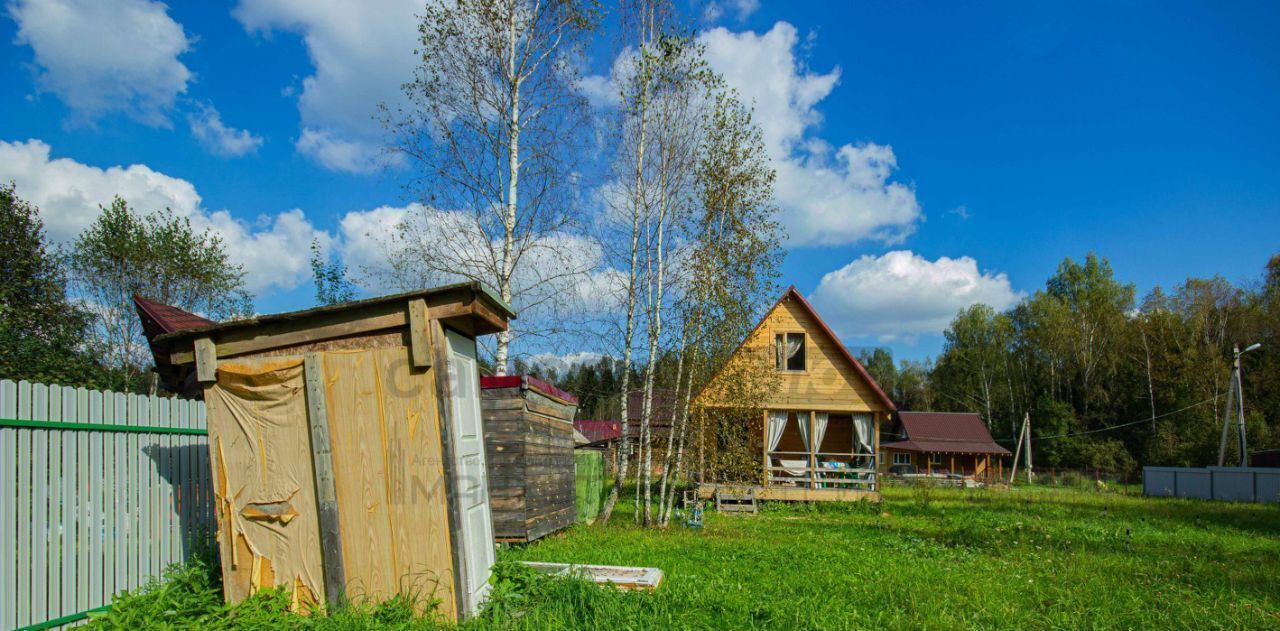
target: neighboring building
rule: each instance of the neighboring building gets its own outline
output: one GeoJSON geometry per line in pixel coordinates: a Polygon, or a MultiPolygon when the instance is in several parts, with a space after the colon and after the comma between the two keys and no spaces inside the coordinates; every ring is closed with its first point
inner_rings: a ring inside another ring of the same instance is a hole
{"type": "Polygon", "coordinates": [[[578,403],[576,397],[546,382],[530,376],[489,376],[480,379],[482,416],[484,427],[489,494],[494,536],[497,541],[526,543],[567,527],[575,521],[574,417],[578,403]]]}
{"type": "Polygon", "coordinates": [[[888,421],[895,405],[799,292],[791,286],[694,400],[697,407],[730,410],[741,407],[734,394],[735,381],[743,375],[773,373],[777,382],[761,403],[758,417],[742,421],[751,424],[751,446],[760,456],[760,480],[765,483],[756,496],[762,499],[803,500],[854,500],[878,496],[877,463],[880,424],[888,421]]]}
{"type": "Polygon", "coordinates": [[[994,475],[994,467],[1001,466],[1000,457],[1010,455],[1009,451],[995,442],[980,415],[974,413],[912,412],[898,412],[893,429],[886,435],[896,439],[882,444],[882,467],[887,468],[896,465],[912,465],[917,473],[947,473],[978,477],[994,475]],[[997,464],[991,463],[994,455],[997,464]]]}
{"type": "Polygon", "coordinates": [[[616,460],[621,437],[621,422],[608,420],[574,420],[574,429],[583,437],[583,442],[576,447],[580,449],[593,449],[601,451],[603,455],[604,474],[612,475],[617,466],[616,460]]]}

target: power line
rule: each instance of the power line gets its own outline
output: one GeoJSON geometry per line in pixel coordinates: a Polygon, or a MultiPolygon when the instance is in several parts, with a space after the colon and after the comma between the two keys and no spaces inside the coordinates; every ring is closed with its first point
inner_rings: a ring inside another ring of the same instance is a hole
{"type": "Polygon", "coordinates": [[[1169,416],[1213,402],[1217,401],[1218,397],[1216,396],[1194,404],[1173,411],[1131,422],[1098,429],[1079,432],[1047,436],[1037,436],[1035,440],[1045,440],[1091,434],[1109,431],[1135,425],[1146,423],[1150,423],[1156,420],[1169,416]]]}

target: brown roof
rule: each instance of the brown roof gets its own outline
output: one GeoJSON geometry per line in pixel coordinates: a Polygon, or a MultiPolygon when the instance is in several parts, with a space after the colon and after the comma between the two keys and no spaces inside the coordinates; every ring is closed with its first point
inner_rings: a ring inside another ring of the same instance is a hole
{"type": "Polygon", "coordinates": [[[600,420],[575,420],[573,424],[575,428],[586,438],[589,444],[603,442],[616,439],[621,436],[621,423],[618,421],[600,420]]]}
{"type": "Polygon", "coordinates": [[[144,329],[150,324],[155,328],[158,334],[167,333],[217,324],[213,321],[178,308],[147,299],[135,294],[132,299],[143,323],[144,329]]]}
{"type": "Polygon", "coordinates": [[[486,376],[480,378],[480,389],[518,388],[531,389],[568,404],[577,406],[578,402],[577,397],[547,382],[532,376],[510,375],[502,376],[486,376]]]}
{"type": "Polygon", "coordinates": [[[180,331],[215,325],[214,321],[166,304],[150,300],[135,294],[133,300],[152,353],[157,372],[167,389],[186,396],[193,396],[200,390],[189,378],[194,372],[193,367],[173,366],[169,360],[169,350],[166,344],[155,342],[159,336],[180,331]]]}
{"type": "Polygon", "coordinates": [[[898,419],[906,436],[906,440],[881,444],[885,448],[912,451],[950,453],[992,454],[1008,455],[1009,451],[995,442],[980,415],[974,413],[917,412],[898,412],[898,419]]]}

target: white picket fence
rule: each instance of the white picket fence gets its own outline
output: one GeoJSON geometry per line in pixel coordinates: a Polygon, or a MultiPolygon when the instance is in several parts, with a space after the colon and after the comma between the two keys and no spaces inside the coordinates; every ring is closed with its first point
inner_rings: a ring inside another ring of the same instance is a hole
{"type": "Polygon", "coordinates": [[[210,540],[213,518],[204,403],[4,380],[0,382],[0,629],[46,629],[82,620],[92,611],[104,609],[116,592],[140,587],[170,564],[181,561],[210,540]]]}

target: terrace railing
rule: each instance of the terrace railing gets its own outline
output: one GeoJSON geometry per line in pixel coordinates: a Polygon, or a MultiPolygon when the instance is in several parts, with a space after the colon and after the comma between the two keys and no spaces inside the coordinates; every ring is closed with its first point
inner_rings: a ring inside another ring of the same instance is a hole
{"type": "Polygon", "coordinates": [[[792,485],[807,488],[853,489],[873,491],[877,489],[877,455],[848,452],[797,452],[775,451],[769,453],[769,465],[766,469],[768,483],[772,485],[792,485]],[[833,463],[848,464],[851,466],[833,466],[833,463]],[[782,461],[791,461],[785,465],[782,461]]]}
{"type": "Polygon", "coordinates": [[[107,607],[114,593],[143,586],[170,564],[187,559],[198,547],[211,541],[213,514],[204,403],[200,402],[0,380],[0,587],[0,629],[47,629],[78,621],[107,607]]]}

